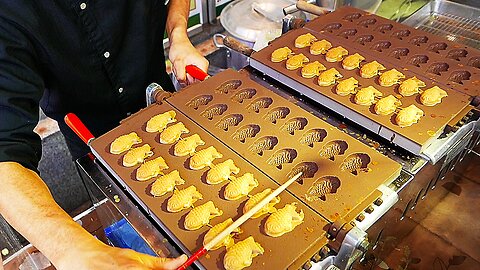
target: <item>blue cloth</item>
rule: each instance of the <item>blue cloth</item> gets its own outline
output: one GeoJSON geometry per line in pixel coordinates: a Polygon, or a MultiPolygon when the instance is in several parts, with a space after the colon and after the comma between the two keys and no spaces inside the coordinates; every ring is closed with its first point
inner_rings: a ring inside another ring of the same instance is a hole
{"type": "Polygon", "coordinates": [[[158,256],[155,253],[133,227],[125,219],[121,219],[121,220],[115,223],[104,229],[105,234],[108,239],[115,247],[124,248],[128,248],[136,251],[142,253],[154,256],[158,256]]]}

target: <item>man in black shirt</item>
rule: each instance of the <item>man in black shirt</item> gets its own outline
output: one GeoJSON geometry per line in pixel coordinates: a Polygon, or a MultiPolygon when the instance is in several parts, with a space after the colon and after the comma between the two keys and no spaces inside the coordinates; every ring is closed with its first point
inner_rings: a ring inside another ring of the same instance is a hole
{"type": "Polygon", "coordinates": [[[39,104],[47,116],[57,120],[74,159],[89,151],[81,142],[63,123],[62,118],[69,112],[77,113],[96,137],[116,126],[118,121],[145,106],[144,93],[146,86],[152,82],[159,82],[166,89],[173,89],[165,72],[164,55],[162,44],[165,27],[171,44],[169,55],[177,79],[186,83],[192,80],[185,75],[185,65],[192,64],[206,70],[209,63],[194,49],[187,36],[186,31],[190,0],[165,0],[39,0],[35,1],[19,0],[0,0],[0,214],[51,260],[57,269],[174,269],[185,261],[185,256],[175,259],[156,258],[130,251],[113,248],[105,245],[91,236],[69,217],[55,202],[37,172],[37,167],[41,154],[41,141],[32,131],[38,121],[39,104]]]}

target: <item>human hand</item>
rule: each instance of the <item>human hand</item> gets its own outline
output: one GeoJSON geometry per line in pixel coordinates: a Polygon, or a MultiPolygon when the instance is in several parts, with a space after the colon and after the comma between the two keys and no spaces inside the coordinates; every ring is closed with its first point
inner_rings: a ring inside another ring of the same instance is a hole
{"type": "Polygon", "coordinates": [[[193,77],[186,73],[185,69],[187,65],[194,65],[198,67],[203,71],[207,72],[209,64],[208,60],[199,53],[186,36],[180,39],[178,38],[172,41],[170,48],[169,54],[169,58],[172,63],[173,67],[173,72],[180,84],[185,85],[191,84],[196,81],[193,77]]]}

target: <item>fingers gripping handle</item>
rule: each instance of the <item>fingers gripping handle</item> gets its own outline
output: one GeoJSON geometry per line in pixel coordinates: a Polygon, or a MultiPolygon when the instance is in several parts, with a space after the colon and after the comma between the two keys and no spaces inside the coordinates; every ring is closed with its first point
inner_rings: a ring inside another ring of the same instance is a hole
{"type": "Polygon", "coordinates": [[[203,248],[194,253],[183,265],[176,269],[179,270],[185,270],[198,259],[204,255],[207,251],[207,250],[204,246],[203,248]]]}
{"type": "Polygon", "coordinates": [[[90,140],[94,139],[94,137],[88,129],[83,123],[76,115],[72,113],[68,113],[65,117],[64,120],[67,125],[78,135],[83,142],[88,145],[90,141],[90,140]]]}
{"type": "Polygon", "coordinates": [[[186,68],[186,72],[191,76],[198,80],[202,81],[210,77],[208,74],[198,67],[194,65],[187,65],[186,68]]]}

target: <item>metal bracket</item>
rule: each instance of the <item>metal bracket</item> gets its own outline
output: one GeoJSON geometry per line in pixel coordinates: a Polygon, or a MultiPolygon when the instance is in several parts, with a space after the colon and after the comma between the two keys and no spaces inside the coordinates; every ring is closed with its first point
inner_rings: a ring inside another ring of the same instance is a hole
{"type": "Polygon", "coordinates": [[[161,104],[165,99],[171,96],[171,93],[164,91],[164,89],[159,84],[155,83],[151,83],[146,89],[146,100],[147,106],[149,106],[155,103],[157,104],[161,104]]]}

